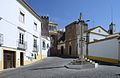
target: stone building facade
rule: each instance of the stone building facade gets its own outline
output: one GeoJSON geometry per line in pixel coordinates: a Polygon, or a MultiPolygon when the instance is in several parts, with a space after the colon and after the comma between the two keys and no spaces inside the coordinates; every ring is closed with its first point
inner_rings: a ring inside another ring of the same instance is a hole
{"type": "Polygon", "coordinates": [[[57,56],[57,47],[58,35],[57,37],[58,33],[57,30],[58,32],[58,24],[51,22],[49,22],[49,35],[51,43],[49,44],[51,45],[50,50],[50,56],[57,56]]]}
{"type": "Polygon", "coordinates": [[[66,32],[65,33],[65,48],[66,46],[65,51],[65,56],[69,56],[68,55],[71,57],[78,57],[78,53],[79,55],[78,50],[79,49],[80,49],[79,43],[80,39],[79,40],[80,36],[80,32],[81,34],[80,27],[81,26],[83,26],[82,29],[83,27],[82,31],[83,29],[83,34],[85,34],[85,30],[86,31],[88,27],[87,24],[86,25],[84,21],[76,21],[70,24],[65,27],[66,32]]]}
{"type": "Polygon", "coordinates": [[[42,18],[41,29],[41,35],[44,36],[49,36],[49,31],[48,27],[49,21],[49,17],[47,16],[40,16],[41,20],[42,18]]]}
{"type": "Polygon", "coordinates": [[[40,18],[42,19],[41,26],[41,54],[45,56],[49,56],[50,54],[50,44],[51,40],[50,42],[49,31],[49,17],[47,16],[41,16],[40,18]]]}
{"type": "Polygon", "coordinates": [[[57,50],[58,48],[57,55],[60,56],[64,56],[65,54],[65,32],[63,31],[58,31],[58,41],[57,50]]]}

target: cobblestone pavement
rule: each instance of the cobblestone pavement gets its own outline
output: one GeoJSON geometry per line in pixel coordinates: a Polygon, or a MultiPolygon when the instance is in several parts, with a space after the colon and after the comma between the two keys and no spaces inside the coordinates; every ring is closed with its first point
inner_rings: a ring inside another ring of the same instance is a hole
{"type": "Polygon", "coordinates": [[[0,78],[120,78],[120,67],[112,66],[101,65],[97,68],[87,69],[80,69],[82,70],[78,69],[80,70],[74,69],[69,69],[64,66],[65,65],[67,64],[72,60],[74,59],[65,58],[53,57],[49,57],[43,60],[41,61],[43,62],[39,62],[26,66],[15,69],[6,70],[1,73],[0,74],[0,78]]]}

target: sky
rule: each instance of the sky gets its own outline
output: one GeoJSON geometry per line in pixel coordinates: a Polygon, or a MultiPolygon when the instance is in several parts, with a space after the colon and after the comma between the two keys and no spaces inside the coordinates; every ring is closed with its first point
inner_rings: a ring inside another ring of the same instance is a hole
{"type": "Polygon", "coordinates": [[[116,31],[119,32],[120,32],[120,0],[26,0],[27,3],[41,16],[47,16],[45,15],[49,16],[50,20],[51,21],[57,23],[59,26],[59,28],[63,28],[74,21],[77,21],[79,19],[80,13],[80,11],[83,15],[84,20],[89,20],[91,21],[87,22],[89,26],[89,28],[92,28],[97,26],[101,26],[107,30],[108,30],[109,26],[109,24],[113,21],[115,23],[116,27],[116,31]]]}

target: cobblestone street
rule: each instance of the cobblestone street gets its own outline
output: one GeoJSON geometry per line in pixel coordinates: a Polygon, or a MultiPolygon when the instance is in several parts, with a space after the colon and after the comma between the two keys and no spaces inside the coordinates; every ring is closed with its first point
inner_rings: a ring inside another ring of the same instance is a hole
{"type": "Polygon", "coordinates": [[[67,64],[74,59],[69,58],[65,58],[53,57],[49,57],[47,58],[42,60],[42,62],[37,62],[33,64],[25,66],[15,69],[10,69],[6,70],[1,73],[0,74],[0,78],[120,78],[120,67],[112,66],[99,65],[99,67],[94,69],[93,68],[91,69],[80,69],[82,70],[78,69],[80,70],[74,69],[69,69],[64,66],[64,65],[68,65],[67,64]]]}

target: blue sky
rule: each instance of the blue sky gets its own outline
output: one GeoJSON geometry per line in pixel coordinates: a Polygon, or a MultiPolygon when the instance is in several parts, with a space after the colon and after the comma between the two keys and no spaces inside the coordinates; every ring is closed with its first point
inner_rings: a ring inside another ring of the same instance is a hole
{"type": "Polygon", "coordinates": [[[113,20],[116,25],[116,30],[119,31],[120,31],[120,0],[26,0],[27,3],[40,15],[48,15],[50,18],[50,20],[58,24],[59,24],[59,28],[63,28],[70,23],[74,21],[78,20],[80,13],[81,11],[83,14],[83,16],[85,20],[90,20],[90,22],[88,22],[89,26],[89,28],[91,28],[97,26],[101,26],[105,28],[106,29],[108,29],[108,27],[111,21],[112,21],[112,17],[113,15],[113,20]]]}

